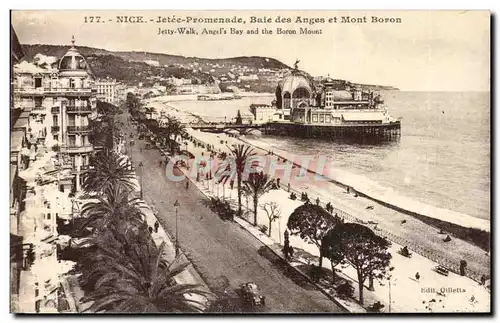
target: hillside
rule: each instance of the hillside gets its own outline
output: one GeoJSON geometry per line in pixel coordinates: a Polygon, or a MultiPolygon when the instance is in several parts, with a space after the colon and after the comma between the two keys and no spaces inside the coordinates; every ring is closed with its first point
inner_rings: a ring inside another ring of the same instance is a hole
{"type": "MultiPolygon", "coordinates": [[[[256,56],[213,59],[181,56],[158,53],[140,52],[115,52],[102,49],[83,46],[78,46],[78,50],[86,57],[92,70],[97,77],[109,76],[127,84],[136,85],[140,82],[147,86],[171,77],[191,79],[195,83],[211,83],[219,79],[221,89],[227,90],[233,87],[255,92],[274,92],[277,82],[290,67],[276,59],[256,56]]],[[[48,56],[62,57],[68,50],[70,46],[34,44],[22,45],[26,54],[25,59],[31,61],[35,55],[39,53],[48,56]]],[[[377,85],[360,85],[365,88],[370,88],[374,90],[394,89],[396,88],[377,85]]]]}

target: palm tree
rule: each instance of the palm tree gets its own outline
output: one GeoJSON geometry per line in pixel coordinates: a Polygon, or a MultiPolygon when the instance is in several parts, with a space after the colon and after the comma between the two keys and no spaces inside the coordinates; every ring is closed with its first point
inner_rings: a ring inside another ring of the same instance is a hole
{"type": "Polygon", "coordinates": [[[254,225],[257,226],[257,212],[258,200],[261,196],[269,191],[273,188],[274,183],[274,179],[271,179],[267,174],[261,173],[254,173],[250,174],[248,180],[245,181],[243,190],[244,190],[246,194],[253,197],[254,209],[254,225]]]}
{"type": "Polygon", "coordinates": [[[134,181],[136,176],[130,166],[130,162],[126,156],[120,156],[114,152],[101,152],[96,155],[93,162],[93,168],[86,171],[83,175],[84,179],[83,188],[87,193],[94,192],[101,193],[109,186],[113,187],[119,184],[131,191],[135,191],[137,187],[134,181]]]}
{"type": "Polygon", "coordinates": [[[233,180],[236,175],[237,182],[238,206],[238,215],[241,216],[242,212],[242,204],[241,200],[242,192],[242,177],[245,170],[245,166],[250,158],[256,155],[256,154],[250,146],[239,144],[230,149],[232,156],[226,159],[228,163],[223,163],[217,171],[217,173],[221,174],[219,182],[223,182],[224,185],[228,180],[233,180]]]}
{"type": "Polygon", "coordinates": [[[201,312],[206,304],[197,300],[191,296],[209,297],[211,293],[202,289],[200,285],[194,284],[177,284],[174,278],[186,269],[188,263],[179,264],[176,258],[170,265],[162,258],[165,247],[164,241],[158,249],[155,244],[149,244],[135,243],[125,238],[128,243],[126,250],[114,249],[105,241],[98,243],[96,260],[95,264],[88,274],[87,277],[99,277],[95,283],[95,289],[83,298],[82,302],[91,302],[91,306],[84,311],[101,312],[201,312]]]}
{"type": "Polygon", "coordinates": [[[114,185],[107,185],[102,194],[97,196],[98,202],[89,202],[84,205],[81,212],[82,216],[86,218],[80,229],[82,230],[91,227],[94,232],[98,232],[108,228],[113,228],[121,232],[126,232],[134,227],[138,227],[144,224],[144,215],[142,210],[145,206],[144,202],[138,198],[131,198],[129,189],[119,183],[114,185]]]}
{"type": "Polygon", "coordinates": [[[169,124],[168,122],[170,133],[172,136],[173,134],[172,148],[172,152],[175,148],[177,141],[177,137],[180,136],[182,137],[185,133],[185,125],[175,118],[169,118],[169,124]]]}

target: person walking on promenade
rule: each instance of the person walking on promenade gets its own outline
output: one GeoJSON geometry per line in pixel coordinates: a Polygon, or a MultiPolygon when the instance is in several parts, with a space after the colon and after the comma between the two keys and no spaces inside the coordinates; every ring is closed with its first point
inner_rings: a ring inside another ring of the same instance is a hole
{"type": "Polygon", "coordinates": [[[189,188],[189,180],[186,180],[185,186],[186,192],[189,188]]]}
{"type": "Polygon", "coordinates": [[[419,281],[420,277],[420,274],[417,272],[415,275],[416,280],[419,281]]]}
{"type": "Polygon", "coordinates": [[[154,229],[155,233],[158,233],[159,226],[159,222],[157,220],[154,225],[154,229]]]}

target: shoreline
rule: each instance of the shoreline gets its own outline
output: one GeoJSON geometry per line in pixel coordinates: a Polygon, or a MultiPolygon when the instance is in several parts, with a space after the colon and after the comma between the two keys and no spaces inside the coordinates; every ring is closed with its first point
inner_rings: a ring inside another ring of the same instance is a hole
{"type": "MultiPolygon", "coordinates": [[[[465,226],[461,223],[457,223],[440,218],[428,215],[427,212],[419,212],[411,209],[386,200],[358,187],[350,183],[345,183],[338,179],[327,176],[323,174],[319,174],[315,171],[294,162],[292,163],[296,166],[304,169],[308,172],[323,177],[332,183],[344,189],[350,188],[349,189],[360,196],[392,209],[396,211],[404,213],[408,215],[423,218],[429,218],[432,220],[445,223],[446,225],[459,226],[465,229],[469,229],[487,232],[490,233],[491,224],[490,221],[483,219],[474,217],[470,215],[457,212],[452,210],[444,209],[416,201],[419,204],[431,210],[428,211],[445,212],[450,213],[455,216],[466,217],[472,220],[478,226],[465,226]]],[[[272,153],[281,158],[293,161],[297,157],[281,150],[280,153],[272,153]]],[[[262,151],[266,152],[269,151],[248,141],[244,138],[238,137],[240,141],[262,151]]],[[[402,198],[409,199],[403,196],[402,198]]]]}
{"type": "MultiPolygon", "coordinates": [[[[428,223],[437,221],[446,223],[447,226],[462,227],[468,230],[483,231],[489,234],[491,231],[491,224],[490,220],[472,216],[471,215],[421,202],[417,199],[402,195],[397,192],[392,193],[389,189],[373,182],[376,185],[370,185],[366,187],[362,187],[356,179],[340,178],[339,177],[347,177],[336,170],[331,169],[336,173],[326,175],[324,172],[320,174],[309,168],[293,162],[296,167],[304,168],[309,173],[315,174],[331,182],[344,189],[348,188],[359,195],[370,200],[399,212],[402,212],[411,216],[419,217],[428,223]]],[[[182,111],[170,103],[175,101],[163,101],[164,96],[159,99],[152,98],[147,101],[150,105],[154,105],[158,112],[162,111],[166,114],[172,114],[178,118],[188,126],[192,123],[209,123],[205,118],[196,114],[186,111],[182,111]]],[[[250,142],[243,136],[237,136],[238,140],[255,148],[266,152],[270,150],[278,150],[279,154],[274,155],[292,161],[297,160],[298,156],[275,147],[267,149],[254,143],[250,142]]]]}
{"type": "MultiPolygon", "coordinates": [[[[358,222],[370,228],[379,235],[383,236],[396,243],[407,247],[414,252],[423,256],[448,268],[457,273],[460,261],[465,259],[468,263],[469,277],[479,282],[480,274],[490,274],[490,264],[489,253],[479,246],[477,241],[470,239],[476,232],[457,226],[445,226],[446,234],[441,234],[437,228],[444,226],[444,222],[438,223],[438,220],[426,221],[421,217],[414,216],[386,207],[360,195],[348,194],[344,188],[330,181],[324,181],[321,186],[312,182],[292,183],[290,192],[295,191],[300,199],[300,192],[307,192],[312,202],[319,197],[322,206],[327,202],[331,202],[335,209],[350,222],[358,222]],[[452,242],[447,243],[442,241],[448,233],[452,238],[452,242]]],[[[187,128],[189,133],[198,141],[215,146],[216,151],[227,149],[226,144],[221,144],[220,140],[227,141],[227,145],[246,143],[240,139],[231,137],[224,133],[218,134],[203,132],[187,128]]],[[[251,144],[259,155],[265,155],[269,151],[251,144]]],[[[489,233],[483,232],[482,241],[486,241],[483,245],[489,246],[489,233]]],[[[297,167],[292,172],[295,177],[301,168],[297,167]]],[[[278,175],[282,179],[281,186],[287,185],[285,179],[278,175]]],[[[292,160],[282,155],[283,159],[292,160]]]]}

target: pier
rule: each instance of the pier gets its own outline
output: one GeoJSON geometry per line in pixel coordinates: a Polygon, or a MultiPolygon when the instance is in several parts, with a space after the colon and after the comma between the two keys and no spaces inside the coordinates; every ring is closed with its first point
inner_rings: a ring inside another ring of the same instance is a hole
{"type": "Polygon", "coordinates": [[[250,129],[257,129],[262,131],[265,135],[292,136],[306,138],[339,139],[369,139],[379,139],[391,141],[400,139],[401,133],[401,121],[390,122],[385,124],[379,123],[362,123],[334,125],[314,124],[304,124],[288,122],[272,122],[261,124],[231,124],[227,123],[205,124],[194,124],[186,125],[192,128],[207,132],[220,133],[232,130],[244,131],[250,129]]]}

